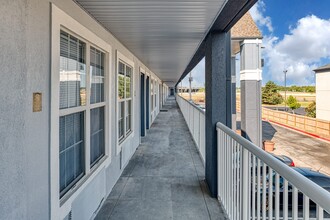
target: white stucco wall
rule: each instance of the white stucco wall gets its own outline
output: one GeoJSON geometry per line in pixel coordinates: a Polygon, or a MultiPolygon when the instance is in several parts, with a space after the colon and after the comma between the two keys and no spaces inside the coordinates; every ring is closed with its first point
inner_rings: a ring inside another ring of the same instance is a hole
{"type": "MultiPolygon", "coordinates": [[[[69,202],[68,207],[72,208],[73,219],[90,219],[103,198],[107,196],[118,179],[140,142],[140,78],[139,67],[143,67],[154,78],[161,82],[156,75],[106,30],[101,26],[72,1],[66,0],[17,0],[1,2],[0,10],[0,27],[1,31],[0,46],[1,51],[0,56],[1,75],[0,86],[1,90],[0,97],[0,198],[0,219],[51,219],[54,212],[61,216],[66,216],[69,210],[51,210],[52,204],[55,198],[51,198],[50,184],[53,180],[50,175],[50,145],[51,133],[50,112],[52,101],[51,90],[51,64],[51,2],[54,4],[110,45],[112,50],[110,77],[113,84],[110,85],[110,115],[113,125],[110,125],[110,142],[108,147],[111,153],[110,163],[103,167],[97,175],[91,176],[91,180],[80,189],[74,200],[69,202]],[[116,153],[117,141],[115,127],[117,123],[116,112],[112,106],[116,106],[116,88],[114,83],[116,79],[115,71],[116,49],[134,62],[134,130],[134,134],[123,144],[121,155],[116,153]],[[32,113],[32,92],[42,92],[42,112],[32,113]]],[[[158,108],[155,114],[159,114],[158,108]]]]}
{"type": "Polygon", "coordinates": [[[330,100],[329,102],[330,94],[330,70],[328,70],[328,71],[316,73],[316,117],[319,119],[326,120],[330,121],[330,100]]]}

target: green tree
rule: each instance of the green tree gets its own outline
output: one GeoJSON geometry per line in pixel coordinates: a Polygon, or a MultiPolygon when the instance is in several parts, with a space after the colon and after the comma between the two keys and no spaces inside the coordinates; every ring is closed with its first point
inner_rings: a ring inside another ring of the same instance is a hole
{"type": "Polygon", "coordinates": [[[205,92],[205,87],[203,87],[199,89],[198,92],[205,92]]]}
{"type": "Polygon", "coordinates": [[[265,87],[262,88],[262,103],[264,104],[268,104],[275,105],[279,104],[283,102],[283,98],[278,92],[278,87],[274,82],[270,81],[268,81],[265,86],[265,87]]]}
{"type": "Polygon", "coordinates": [[[287,100],[287,103],[290,109],[292,110],[292,111],[294,115],[294,110],[300,108],[301,106],[302,105],[298,102],[296,98],[291,95],[290,95],[287,100]]]}
{"type": "Polygon", "coordinates": [[[314,100],[312,103],[308,105],[305,109],[306,115],[309,117],[316,118],[316,103],[314,100]]]}

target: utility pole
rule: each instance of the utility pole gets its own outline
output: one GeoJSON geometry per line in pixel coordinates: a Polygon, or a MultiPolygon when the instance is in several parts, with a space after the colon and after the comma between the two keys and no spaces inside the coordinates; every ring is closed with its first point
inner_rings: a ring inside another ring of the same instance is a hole
{"type": "Polygon", "coordinates": [[[285,100],[284,98],[285,104],[285,111],[287,111],[286,100],[286,94],[287,90],[286,86],[286,82],[287,70],[282,71],[284,72],[285,86],[285,100]]]}
{"type": "Polygon", "coordinates": [[[192,101],[192,93],[191,95],[192,91],[192,87],[191,86],[193,79],[191,75],[191,71],[189,74],[190,74],[189,77],[189,101],[192,101]]]}
{"type": "Polygon", "coordinates": [[[181,95],[182,97],[183,89],[182,80],[181,82],[181,95]]]}

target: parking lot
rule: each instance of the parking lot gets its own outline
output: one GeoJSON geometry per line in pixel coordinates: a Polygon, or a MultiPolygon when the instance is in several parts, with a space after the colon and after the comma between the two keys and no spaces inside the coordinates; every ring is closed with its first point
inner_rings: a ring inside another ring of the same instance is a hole
{"type": "Polygon", "coordinates": [[[287,155],[293,159],[296,166],[303,167],[308,167],[326,174],[330,176],[330,143],[289,129],[264,121],[263,122],[263,140],[272,140],[275,144],[275,148],[274,153],[287,155]]]}

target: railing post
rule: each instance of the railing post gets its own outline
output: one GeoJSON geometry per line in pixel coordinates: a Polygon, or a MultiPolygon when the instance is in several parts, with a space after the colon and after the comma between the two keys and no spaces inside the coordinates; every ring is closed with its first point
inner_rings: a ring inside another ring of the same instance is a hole
{"type": "Polygon", "coordinates": [[[242,176],[241,185],[242,200],[241,203],[241,213],[240,220],[248,220],[249,218],[249,173],[249,155],[248,150],[243,147],[242,148],[242,154],[241,169],[242,173],[241,178],[242,176]]]}

